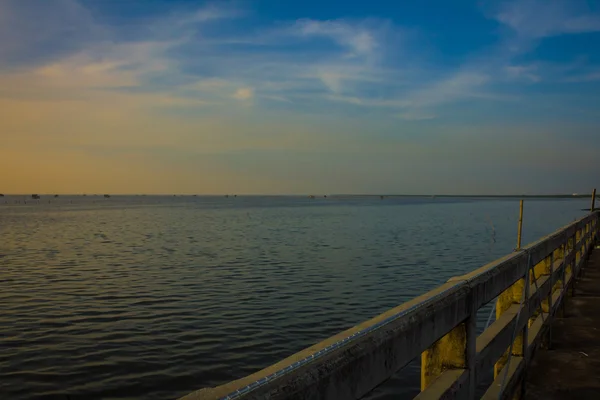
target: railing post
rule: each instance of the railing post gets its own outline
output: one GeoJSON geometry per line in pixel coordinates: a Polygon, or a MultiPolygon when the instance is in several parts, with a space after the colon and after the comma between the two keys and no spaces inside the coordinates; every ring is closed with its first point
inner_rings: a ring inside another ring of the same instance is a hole
{"type": "MultiPolygon", "coordinates": [[[[514,304],[520,304],[522,300],[527,301],[528,290],[526,288],[525,282],[529,280],[529,276],[527,272],[524,278],[520,279],[499,295],[496,305],[496,321],[514,304]],[[522,291],[526,291],[525,296],[522,291]]],[[[512,351],[512,355],[523,356],[524,340],[524,330],[516,336],[512,351]]],[[[501,373],[500,372],[507,362],[509,347],[503,356],[497,361],[494,367],[494,379],[501,373]]],[[[524,302],[522,312],[527,309],[524,302]]]]}
{"type": "Polygon", "coordinates": [[[469,317],[437,341],[429,348],[424,351],[421,356],[421,392],[429,386],[446,370],[455,369],[463,369],[468,370],[468,399],[475,399],[475,370],[477,333],[476,328],[476,310],[473,309],[475,304],[470,296],[469,305],[471,312],[469,317]]]}
{"type": "Polygon", "coordinates": [[[466,366],[469,372],[469,387],[468,398],[471,400],[475,400],[476,380],[476,362],[477,352],[476,348],[477,334],[477,309],[471,295],[471,313],[469,318],[467,321],[467,332],[466,355],[466,366]]]}
{"type": "MultiPolygon", "coordinates": [[[[565,278],[566,265],[564,263],[565,258],[567,253],[566,250],[566,241],[562,244],[554,251],[553,258],[555,260],[562,260],[563,262],[562,272],[556,279],[553,283],[552,294],[558,290],[564,290],[565,278]]],[[[558,317],[563,317],[563,310],[561,305],[556,311],[558,317]]]]}
{"type": "MultiPolygon", "coordinates": [[[[496,321],[514,304],[521,304],[521,312],[528,312],[529,287],[530,277],[529,273],[531,268],[528,261],[527,269],[524,277],[520,279],[499,295],[496,304],[496,321]]],[[[528,322],[519,334],[514,339],[512,346],[512,356],[526,356],[527,347],[528,322]]],[[[506,365],[510,356],[511,347],[510,346],[494,365],[494,378],[498,377],[502,370],[506,365]]],[[[523,213],[523,199],[520,203],[519,220],[517,242],[517,246],[516,251],[520,250],[521,244],[521,240],[523,213]]],[[[525,385],[521,384],[520,393],[523,396],[525,385]]]]}
{"type": "Polygon", "coordinates": [[[546,346],[547,350],[552,348],[552,327],[554,316],[552,311],[554,307],[553,296],[555,291],[557,287],[557,280],[554,275],[555,271],[554,264],[560,254],[561,247],[560,246],[551,253],[550,260],[550,286],[551,288],[549,293],[547,307],[548,305],[548,316],[549,320],[546,346]]]}
{"type": "Polygon", "coordinates": [[[578,257],[578,253],[576,247],[577,227],[575,232],[569,239],[569,244],[570,254],[573,253],[572,259],[568,267],[567,272],[569,272],[571,276],[570,280],[567,283],[567,294],[569,291],[571,288],[571,298],[574,294],[574,283],[576,272],[577,263],[578,257]]]}
{"type": "MultiPolygon", "coordinates": [[[[524,357],[524,367],[520,385],[520,398],[523,399],[525,398],[525,391],[526,387],[525,383],[524,383],[526,379],[529,361],[528,346],[528,339],[529,327],[531,323],[531,319],[528,319],[528,323],[523,327],[522,334],[521,350],[520,353],[516,353],[513,355],[520,355],[524,357]]],[[[530,285],[532,268],[529,264],[525,276],[525,281],[523,301],[522,308],[522,312],[528,313],[529,311],[530,285]]]]}
{"type": "MultiPolygon", "coordinates": [[[[585,249],[584,243],[579,243],[582,242],[582,228],[578,227],[576,231],[575,240],[575,241],[574,245],[576,249],[579,244],[579,249],[576,250],[576,257],[575,270],[573,275],[574,281],[575,283],[575,279],[579,277],[580,267],[580,262],[582,258],[584,247],[585,249]]],[[[573,290],[574,292],[574,287],[573,290]]]]}
{"type": "Polygon", "coordinates": [[[569,238],[567,235],[564,245],[564,257],[565,261],[563,266],[562,275],[562,298],[560,310],[560,316],[561,318],[565,316],[566,305],[568,288],[567,281],[567,274],[570,264],[566,262],[566,257],[571,255],[571,251],[569,247],[569,238]]]}
{"type": "MultiPolygon", "coordinates": [[[[591,247],[591,220],[586,223],[585,227],[585,231],[584,235],[586,236],[585,243],[584,255],[586,263],[589,258],[591,247]]],[[[585,276],[585,269],[582,268],[581,273],[582,276],[585,276]]]]}
{"type": "Polygon", "coordinates": [[[518,228],[517,245],[516,250],[520,250],[521,246],[522,229],[523,215],[523,200],[520,200],[520,208],[519,215],[518,228]]]}
{"type": "Polygon", "coordinates": [[[594,212],[595,204],[596,188],[594,188],[592,194],[592,198],[591,203],[590,212],[594,212]]]}
{"type": "MultiPolygon", "coordinates": [[[[551,276],[553,271],[554,253],[553,252],[543,260],[534,266],[530,281],[530,284],[534,284],[538,287],[537,281],[543,276],[551,276]]],[[[536,316],[540,313],[549,313],[552,307],[552,291],[550,291],[549,295],[543,299],[537,296],[534,299],[536,307],[536,311],[530,316],[529,325],[531,326],[536,316]]],[[[546,338],[546,346],[549,347],[549,340],[550,334],[546,338]]],[[[551,286],[553,286],[553,282],[551,282],[551,286]]]]}
{"type": "Polygon", "coordinates": [[[451,369],[462,369],[466,368],[467,360],[467,339],[468,335],[467,322],[463,322],[457,326],[421,354],[421,391],[425,390],[432,383],[446,370],[451,369]]]}

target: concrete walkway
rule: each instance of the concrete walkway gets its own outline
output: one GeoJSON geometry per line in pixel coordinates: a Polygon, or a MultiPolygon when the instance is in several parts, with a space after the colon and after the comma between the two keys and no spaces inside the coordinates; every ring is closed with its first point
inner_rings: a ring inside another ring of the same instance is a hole
{"type": "Polygon", "coordinates": [[[567,305],[564,318],[556,318],[552,328],[552,346],[550,350],[540,349],[536,352],[528,372],[526,391],[526,399],[555,400],[561,399],[596,400],[600,399],[600,250],[597,243],[583,274],[576,284],[575,297],[567,299],[567,305]]]}

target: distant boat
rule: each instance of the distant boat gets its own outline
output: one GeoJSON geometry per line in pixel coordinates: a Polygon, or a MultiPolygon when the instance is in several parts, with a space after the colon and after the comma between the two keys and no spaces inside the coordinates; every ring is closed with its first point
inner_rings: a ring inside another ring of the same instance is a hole
{"type": "Polygon", "coordinates": [[[57,194],[55,194],[54,197],[55,198],[59,197],[59,195],[57,194]]]}
{"type": "Polygon", "coordinates": [[[31,197],[33,199],[40,199],[40,196],[37,194],[32,194],[31,197]]]}
{"type": "Polygon", "coordinates": [[[198,196],[194,194],[192,197],[196,197],[198,196]]]}
{"type": "Polygon", "coordinates": [[[313,195],[309,195],[309,198],[313,199],[316,197],[313,195]]]}
{"type": "Polygon", "coordinates": [[[380,199],[384,199],[384,196],[382,195],[381,194],[380,199]]]}
{"type": "Polygon", "coordinates": [[[104,198],[110,198],[111,196],[107,194],[104,194],[104,198]]]}
{"type": "Polygon", "coordinates": [[[228,198],[229,196],[230,195],[225,195],[225,198],[228,198]]]}
{"type": "Polygon", "coordinates": [[[5,197],[3,196],[5,195],[0,193],[0,197],[5,197]]]}

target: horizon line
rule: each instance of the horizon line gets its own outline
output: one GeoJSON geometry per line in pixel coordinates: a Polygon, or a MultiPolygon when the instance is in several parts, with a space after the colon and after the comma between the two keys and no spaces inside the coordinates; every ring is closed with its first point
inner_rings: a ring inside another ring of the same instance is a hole
{"type": "Polygon", "coordinates": [[[188,193],[113,193],[106,192],[98,193],[1,193],[1,195],[8,196],[30,196],[34,194],[41,196],[78,196],[82,197],[93,196],[102,196],[106,195],[115,196],[161,196],[220,197],[230,196],[263,197],[306,197],[315,196],[315,198],[328,197],[394,197],[592,197],[592,193],[565,193],[543,194],[439,194],[435,193],[429,194],[401,194],[379,193],[355,193],[313,194],[309,193],[297,194],[240,193],[214,193],[210,194],[188,193]]]}

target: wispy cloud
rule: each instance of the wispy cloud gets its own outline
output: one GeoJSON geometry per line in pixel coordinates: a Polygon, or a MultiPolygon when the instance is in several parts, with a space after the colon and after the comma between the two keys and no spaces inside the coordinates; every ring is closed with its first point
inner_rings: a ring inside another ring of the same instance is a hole
{"type": "Polygon", "coordinates": [[[314,36],[328,38],[341,45],[347,48],[351,52],[346,56],[360,56],[367,57],[373,55],[379,46],[375,28],[366,26],[369,21],[366,21],[360,24],[353,24],[347,21],[341,20],[329,20],[323,21],[307,19],[297,20],[293,27],[292,31],[300,35],[308,37],[314,36]]]}
{"type": "Polygon", "coordinates": [[[480,97],[477,91],[489,80],[488,76],[477,71],[461,71],[446,79],[436,82],[429,86],[415,92],[411,100],[411,104],[415,107],[423,107],[441,104],[463,99],[480,97]]]}
{"type": "Polygon", "coordinates": [[[239,88],[233,95],[234,98],[240,100],[248,100],[252,98],[253,96],[253,90],[250,88],[239,88]]]}
{"type": "Polygon", "coordinates": [[[506,71],[510,78],[521,80],[526,80],[532,82],[541,82],[541,77],[536,74],[537,66],[533,65],[510,65],[506,67],[506,71]]]}
{"type": "MultiPolygon", "coordinates": [[[[307,18],[264,25],[250,29],[230,27],[225,31],[217,21],[248,18],[250,14],[231,3],[212,3],[203,7],[140,21],[131,37],[139,38],[146,34],[143,40],[118,41],[118,32],[97,22],[91,13],[74,0],[58,0],[41,27],[12,25],[0,28],[0,53],[23,64],[17,74],[33,93],[43,88],[47,96],[81,96],[85,93],[88,98],[99,98],[98,91],[113,92],[117,97],[127,91],[130,98],[149,96],[180,99],[180,103],[202,105],[252,100],[248,105],[259,107],[271,102],[318,111],[328,104],[346,104],[353,107],[379,108],[392,118],[429,119],[440,115],[439,108],[474,101],[502,100],[512,97],[496,92],[497,84],[539,83],[550,74],[544,64],[532,62],[527,64],[515,62],[513,53],[502,51],[511,41],[502,42],[491,56],[478,57],[475,53],[460,65],[450,68],[422,63],[420,53],[405,52],[403,30],[389,20],[373,18],[320,20],[307,18]],[[66,28],[71,29],[76,41],[60,40],[64,46],[43,58],[27,58],[24,53],[40,49],[44,44],[40,37],[61,38],[66,28]],[[400,53],[402,62],[396,61],[400,53]]],[[[597,30],[596,16],[562,2],[542,3],[532,0],[506,2],[493,13],[493,17],[526,41],[554,35],[597,30]]],[[[14,0],[0,4],[2,15],[18,16],[10,21],[33,19],[39,14],[14,0]]],[[[594,72],[579,73],[562,81],[595,80],[594,72]]],[[[0,96],[25,96],[26,88],[18,94],[5,88],[0,96]]],[[[3,78],[15,77],[14,71],[3,78]]]]}
{"type": "Polygon", "coordinates": [[[229,2],[222,2],[218,6],[217,3],[210,3],[205,6],[195,10],[188,16],[178,18],[178,23],[181,25],[201,23],[212,21],[237,18],[244,16],[245,13],[243,9],[240,9],[238,5],[229,2]]]}
{"type": "Polygon", "coordinates": [[[517,0],[503,3],[495,15],[496,19],[510,28],[520,36],[536,39],[564,34],[573,34],[600,31],[600,14],[592,14],[585,2],[574,0],[570,1],[550,0],[517,0]]]}
{"type": "MultiPolygon", "coordinates": [[[[461,70],[448,74],[432,73],[425,68],[406,69],[402,65],[388,66],[387,60],[398,55],[402,33],[390,21],[372,18],[350,20],[341,18],[332,20],[303,19],[281,23],[248,32],[222,32],[214,22],[219,20],[245,17],[245,12],[228,4],[226,8],[217,2],[187,13],[173,13],[165,17],[142,22],[138,29],[142,32],[152,34],[141,40],[125,43],[113,40],[118,33],[97,23],[90,13],[73,0],[61,0],[58,6],[70,10],[72,21],[84,21],[95,30],[92,38],[84,38],[67,52],[36,62],[30,71],[37,85],[48,85],[55,89],[61,86],[81,95],[83,89],[99,89],[158,94],[187,101],[196,100],[199,105],[215,102],[256,99],[256,103],[274,101],[282,104],[299,105],[309,103],[318,109],[318,104],[343,103],[361,107],[389,109],[391,118],[401,110],[407,115],[435,115],[434,108],[440,105],[474,98],[487,81],[481,79],[482,73],[473,72],[468,74],[461,70]],[[294,51],[281,51],[289,43],[294,44],[294,51]],[[204,25],[210,25],[210,32],[203,34],[204,25]]],[[[66,20],[62,15],[50,24],[47,33],[51,36],[59,35],[66,20]]],[[[11,2],[6,10],[18,9],[18,4],[11,2]]],[[[35,43],[36,33],[24,32],[35,43]]],[[[83,28],[74,24],[76,31],[83,28]]],[[[19,53],[21,48],[10,50],[19,53]]],[[[19,43],[16,39],[7,42],[19,43]]]]}
{"type": "Polygon", "coordinates": [[[570,76],[564,79],[564,82],[591,82],[600,81],[600,70],[597,70],[592,72],[586,73],[582,73],[584,74],[574,76],[570,76]]]}

